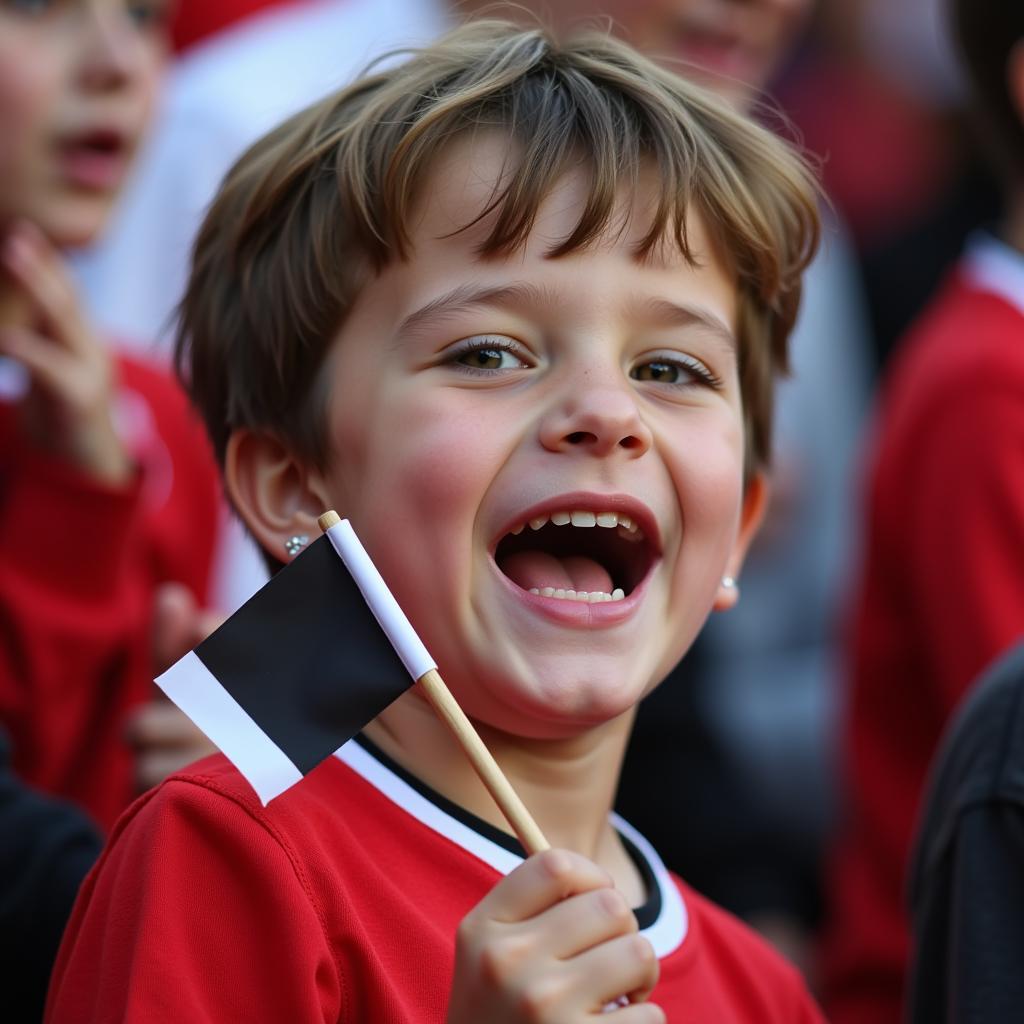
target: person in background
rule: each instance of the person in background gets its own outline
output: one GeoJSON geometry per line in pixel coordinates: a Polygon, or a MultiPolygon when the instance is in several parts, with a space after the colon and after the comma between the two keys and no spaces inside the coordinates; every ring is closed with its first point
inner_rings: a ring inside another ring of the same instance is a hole
{"type": "Polygon", "coordinates": [[[154,622],[153,603],[185,600],[206,606],[213,551],[221,522],[220,490],[208,444],[178,385],[164,368],[135,357],[115,355],[84,314],[65,264],[65,251],[91,243],[104,227],[150,119],[165,59],[168,5],[162,0],[67,0],[59,4],[0,4],[0,375],[5,383],[0,422],[0,719],[11,737],[13,769],[25,782],[78,803],[106,830],[135,794],[140,782],[155,782],[152,769],[179,743],[179,764],[210,748],[195,730],[177,727],[173,742],[154,719],[162,713],[153,703],[154,629],[169,620],[163,611],[154,622]]]}
{"type": "Polygon", "coordinates": [[[895,1024],[902,1019],[909,941],[905,904],[908,860],[926,773],[945,725],[982,670],[1024,634],[1024,459],[1024,125],[1024,6],[993,0],[953,0],[955,34],[970,81],[978,122],[1004,184],[1005,211],[997,226],[976,233],[956,267],[896,353],[883,385],[868,478],[865,551],[853,611],[845,733],[844,816],[826,888],[832,900],[823,942],[824,999],[833,1024],[895,1024]]]}
{"type": "Polygon", "coordinates": [[[997,1024],[1017,1018],[1024,1001],[1024,881],[1024,644],[1018,644],[987,670],[955,712],[932,764],[911,866],[908,899],[913,935],[905,1018],[908,1024],[997,1024]]]}
{"type": "Polygon", "coordinates": [[[780,84],[780,95],[809,149],[827,156],[822,169],[826,190],[849,225],[859,257],[879,369],[884,368],[889,356],[958,258],[967,238],[977,225],[998,217],[998,187],[971,130],[964,77],[947,30],[946,0],[837,0],[821,5],[808,40],[780,84]]]}
{"type": "Polygon", "coordinates": [[[5,1019],[20,1024],[41,1020],[50,973],[64,927],[82,880],[95,861],[102,846],[101,836],[85,814],[73,805],[30,789],[11,771],[9,742],[0,728],[0,971],[5,1019]]]}
{"type": "MultiPolygon", "coordinates": [[[[74,265],[85,303],[96,322],[119,338],[137,339],[165,360],[177,305],[184,288],[192,242],[202,216],[225,172],[245,147],[282,118],[347,81],[386,50],[423,43],[438,36],[452,21],[446,0],[294,0],[265,4],[253,0],[254,10],[185,50],[170,70],[153,132],[107,230],[97,244],[76,254],[74,265]]],[[[216,559],[211,598],[214,607],[233,611],[266,581],[266,572],[255,548],[232,516],[216,559]]],[[[182,32],[189,33],[190,10],[186,6],[182,32]]]]}

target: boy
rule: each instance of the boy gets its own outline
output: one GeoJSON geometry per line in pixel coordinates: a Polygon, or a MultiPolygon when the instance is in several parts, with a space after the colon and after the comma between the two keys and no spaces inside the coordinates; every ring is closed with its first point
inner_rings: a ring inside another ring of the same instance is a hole
{"type": "Polygon", "coordinates": [[[905,906],[908,861],[927,772],[944,728],[983,670],[1024,635],[1024,474],[1020,455],[1024,449],[1024,8],[1019,4],[955,0],[949,5],[980,123],[1005,184],[1005,216],[996,234],[980,231],[901,349],[886,379],[868,480],[866,535],[860,587],[854,607],[846,745],[847,817],[833,863],[831,919],[826,937],[824,975],[830,1017],[838,1024],[899,1022],[904,1019],[904,985],[910,942],[905,906]]]}
{"type": "Polygon", "coordinates": [[[328,506],[348,516],[456,694],[555,849],[525,861],[448,732],[412,690],[304,781],[264,810],[228,762],[215,757],[160,787],[124,818],[76,910],[54,975],[49,1020],[88,1020],[577,1021],[604,1014],[622,1021],[819,1021],[797,975],[745,928],[669,876],[645,840],[608,815],[635,705],[678,660],[711,609],[735,602],[734,579],[764,506],[772,376],[781,365],[817,228],[814,188],[801,163],[775,138],[622,45],[598,36],[559,46],[543,33],[480,22],[296,116],[249,151],[230,174],[198,238],[178,349],[220,455],[229,492],[271,561],[284,562],[328,506]]]}

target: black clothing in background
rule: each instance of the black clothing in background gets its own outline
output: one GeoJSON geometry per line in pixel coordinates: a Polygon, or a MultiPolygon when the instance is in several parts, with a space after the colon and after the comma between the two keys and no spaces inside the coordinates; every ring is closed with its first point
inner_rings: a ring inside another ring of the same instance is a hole
{"type": "Polygon", "coordinates": [[[10,754],[7,736],[0,730],[0,1019],[11,1024],[31,1024],[42,1019],[47,985],[58,946],[80,884],[97,857],[102,845],[100,836],[86,816],[75,807],[29,789],[10,771],[10,754]]]}
{"type": "Polygon", "coordinates": [[[701,893],[746,920],[765,914],[780,915],[805,925],[814,925],[820,913],[819,856],[817,841],[791,832],[764,805],[757,791],[757,780],[747,776],[728,754],[708,724],[700,699],[702,645],[698,641],[663,683],[641,702],[621,773],[616,810],[655,846],[666,865],[701,893]]]}
{"type": "Polygon", "coordinates": [[[932,765],[931,785],[912,866],[910,900],[915,945],[909,991],[908,1024],[1001,1024],[1024,1019],[1024,643],[992,667],[959,710],[932,765]]]}
{"type": "Polygon", "coordinates": [[[995,225],[1002,212],[1001,188],[979,157],[968,160],[940,203],[917,223],[885,241],[870,248],[860,256],[863,282],[876,350],[876,366],[882,368],[958,259],[968,238],[982,225],[995,225]]]}

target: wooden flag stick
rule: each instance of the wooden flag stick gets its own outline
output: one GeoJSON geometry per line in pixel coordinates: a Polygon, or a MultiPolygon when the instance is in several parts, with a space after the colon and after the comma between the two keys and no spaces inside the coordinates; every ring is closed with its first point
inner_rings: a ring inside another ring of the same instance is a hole
{"type": "Polygon", "coordinates": [[[529,855],[548,849],[550,845],[473,726],[436,670],[431,670],[423,675],[417,682],[438,715],[449,727],[462,747],[475,770],[529,855]]]}
{"type": "MultiPolygon", "coordinates": [[[[436,670],[432,669],[416,680],[420,688],[439,717],[449,728],[463,749],[474,769],[493,798],[529,856],[547,849],[550,845],[473,726],[436,670]]],[[[320,529],[325,532],[341,521],[336,512],[328,511],[318,518],[320,529]]]]}

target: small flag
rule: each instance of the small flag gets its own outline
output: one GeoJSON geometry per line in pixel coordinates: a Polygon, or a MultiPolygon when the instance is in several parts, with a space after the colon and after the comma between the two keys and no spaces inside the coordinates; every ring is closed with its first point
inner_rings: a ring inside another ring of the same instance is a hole
{"type": "Polygon", "coordinates": [[[264,805],[295,783],[360,730],[435,665],[367,555],[347,520],[338,521],[282,570],[209,637],[156,680],[157,685],[219,747],[253,786],[264,805]]]}

